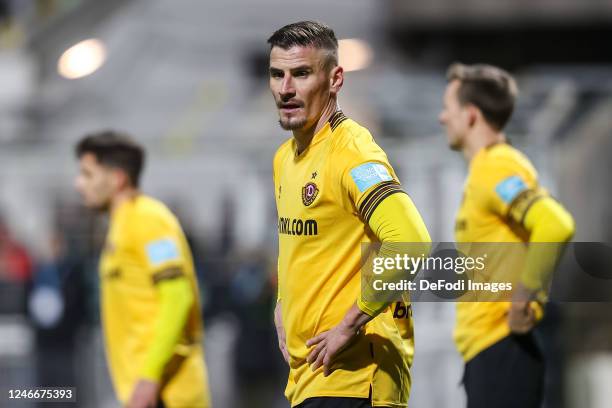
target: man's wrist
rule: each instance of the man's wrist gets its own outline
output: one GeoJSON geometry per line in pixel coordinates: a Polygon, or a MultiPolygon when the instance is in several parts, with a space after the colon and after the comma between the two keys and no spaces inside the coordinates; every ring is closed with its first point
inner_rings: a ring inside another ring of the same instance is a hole
{"type": "Polygon", "coordinates": [[[346,316],[340,323],[340,329],[347,332],[356,333],[359,331],[359,327],[357,327],[357,322],[352,319],[347,319],[346,316]]]}
{"type": "Polygon", "coordinates": [[[529,302],[537,299],[539,290],[535,289],[531,289],[523,284],[524,283],[519,283],[517,286],[515,291],[513,295],[513,301],[520,302],[529,302]]]}
{"type": "Polygon", "coordinates": [[[360,330],[362,326],[372,319],[372,317],[366,313],[361,310],[355,305],[349,310],[343,319],[340,323],[342,329],[351,332],[355,334],[360,330]]]}

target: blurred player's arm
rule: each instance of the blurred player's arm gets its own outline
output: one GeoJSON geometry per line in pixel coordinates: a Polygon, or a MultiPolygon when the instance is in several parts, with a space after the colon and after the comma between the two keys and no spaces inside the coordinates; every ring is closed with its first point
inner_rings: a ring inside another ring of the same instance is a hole
{"type": "Polygon", "coordinates": [[[195,299],[190,283],[182,274],[180,269],[174,268],[159,272],[153,276],[159,294],[159,314],[156,321],[154,335],[146,355],[144,364],[141,371],[140,379],[133,390],[128,406],[129,408],[157,406],[157,400],[160,390],[160,382],[165,366],[174,354],[175,347],[179,341],[191,307],[195,299]]]}
{"type": "Polygon", "coordinates": [[[523,225],[530,234],[529,242],[536,244],[529,246],[526,258],[526,265],[521,277],[521,282],[526,289],[535,292],[546,290],[550,281],[554,269],[561,256],[565,245],[573,236],[575,229],[574,221],[571,215],[562,205],[548,195],[536,201],[527,211],[525,215],[523,225]]]}
{"type": "Polygon", "coordinates": [[[488,173],[493,175],[494,185],[490,185],[488,190],[495,193],[490,195],[491,208],[500,215],[506,217],[515,225],[521,225],[529,235],[529,244],[518,286],[515,290],[512,305],[508,315],[508,323],[513,333],[527,333],[542,316],[542,308],[537,304],[546,302],[546,294],[554,269],[561,257],[565,245],[573,236],[575,227],[573,218],[565,208],[538,185],[537,180],[529,177],[518,167],[510,163],[505,163],[488,169],[488,173]]]}
{"type": "Polygon", "coordinates": [[[515,221],[520,222],[529,233],[529,245],[525,260],[525,265],[520,277],[520,284],[515,290],[514,299],[508,317],[508,323],[512,332],[520,334],[528,332],[542,316],[542,309],[535,301],[542,304],[546,301],[548,288],[555,268],[562,255],[566,243],[572,238],[575,228],[574,221],[570,213],[559,203],[550,196],[545,195],[534,200],[521,216],[519,211],[510,211],[511,216],[515,217],[515,221]]]}
{"type": "Polygon", "coordinates": [[[161,280],[156,283],[159,296],[159,313],[155,326],[155,332],[147,353],[141,373],[142,378],[157,382],[161,379],[164,368],[173,355],[176,346],[180,340],[191,308],[195,300],[191,285],[187,278],[177,271],[175,277],[161,280]]]}
{"type": "Polygon", "coordinates": [[[139,219],[133,221],[139,225],[133,238],[135,247],[140,256],[146,272],[156,291],[158,302],[157,315],[151,317],[154,321],[152,335],[148,342],[143,364],[139,368],[139,379],[132,392],[129,407],[147,406],[150,401],[157,401],[165,368],[174,355],[177,345],[181,341],[191,308],[196,300],[191,282],[186,274],[186,259],[180,244],[181,238],[177,233],[173,221],[157,213],[143,214],[139,219]]]}
{"type": "Polygon", "coordinates": [[[486,204],[493,213],[508,220],[511,224],[521,226],[529,235],[529,245],[523,269],[521,271],[520,281],[523,287],[533,292],[545,291],[554,269],[561,255],[565,243],[572,238],[574,231],[574,221],[570,213],[544,189],[539,186],[536,176],[531,172],[525,169],[525,165],[508,159],[496,161],[480,168],[479,172],[483,175],[483,190],[480,194],[486,200],[486,204]]]}

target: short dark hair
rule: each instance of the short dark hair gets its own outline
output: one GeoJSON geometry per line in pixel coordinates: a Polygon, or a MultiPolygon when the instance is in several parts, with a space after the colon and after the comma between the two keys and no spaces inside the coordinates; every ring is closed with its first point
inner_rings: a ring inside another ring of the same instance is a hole
{"type": "Polygon", "coordinates": [[[325,61],[325,68],[330,69],[338,64],[338,41],[333,30],[328,26],[322,23],[314,21],[302,21],[286,25],[276,31],[269,37],[267,41],[271,48],[276,46],[286,50],[294,46],[310,46],[327,51],[328,55],[325,61]]]}
{"type": "Polygon", "coordinates": [[[127,134],[111,130],[106,130],[90,134],[81,139],[76,146],[75,151],[77,158],[81,158],[85,154],[90,153],[94,155],[99,163],[111,167],[118,168],[126,172],[131,184],[135,187],[139,186],[140,175],[145,162],[145,152],[143,147],[136,142],[127,134]]]}
{"type": "Polygon", "coordinates": [[[512,115],[518,94],[518,88],[515,80],[509,73],[502,69],[491,65],[482,64],[468,65],[453,63],[447,71],[447,78],[449,82],[455,80],[461,81],[457,96],[462,105],[471,104],[480,109],[486,121],[494,128],[499,131],[503,129],[512,115]]]}

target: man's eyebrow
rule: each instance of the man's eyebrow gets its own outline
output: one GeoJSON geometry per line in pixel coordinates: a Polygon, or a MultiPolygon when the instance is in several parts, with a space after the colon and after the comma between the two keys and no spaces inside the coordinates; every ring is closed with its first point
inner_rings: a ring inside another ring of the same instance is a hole
{"type": "Polygon", "coordinates": [[[270,66],[268,72],[270,74],[282,74],[283,72],[283,70],[275,67],[270,66]]]}
{"type": "Polygon", "coordinates": [[[311,71],[313,70],[311,66],[306,65],[302,65],[294,68],[289,69],[293,72],[296,71],[311,71]]]}

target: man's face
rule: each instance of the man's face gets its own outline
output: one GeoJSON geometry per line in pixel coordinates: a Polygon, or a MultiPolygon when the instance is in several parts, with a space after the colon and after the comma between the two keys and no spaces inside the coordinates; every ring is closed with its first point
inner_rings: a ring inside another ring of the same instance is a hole
{"type": "Polygon", "coordinates": [[[468,109],[460,104],[458,97],[458,92],[460,85],[460,81],[454,80],[447,85],[443,100],[444,106],[442,111],[439,115],[439,122],[445,127],[448,138],[449,147],[454,150],[460,150],[463,146],[466,135],[469,128],[469,114],[468,109]]]}
{"type": "Polygon", "coordinates": [[[81,194],[85,205],[89,208],[104,211],[108,210],[112,198],[115,193],[117,184],[117,170],[108,167],[100,164],[93,153],[84,153],[79,160],[79,173],[75,181],[76,190],[81,194]]]}
{"type": "Polygon", "coordinates": [[[274,97],[279,113],[279,123],[284,130],[305,130],[310,128],[317,122],[331,95],[331,80],[333,73],[324,66],[326,54],[323,50],[312,47],[295,46],[286,50],[276,46],[271,49],[269,73],[270,77],[270,88],[274,97]]]}

